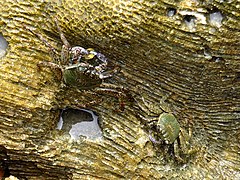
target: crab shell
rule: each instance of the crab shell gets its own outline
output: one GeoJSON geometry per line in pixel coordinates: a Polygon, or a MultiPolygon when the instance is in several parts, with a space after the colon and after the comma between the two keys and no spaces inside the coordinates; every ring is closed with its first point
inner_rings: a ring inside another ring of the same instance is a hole
{"type": "Polygon", "coordinates": [[[162,113],[159,117],[159,119],[157,123],[157,129],[160,131],[162,140],[164,140],[167,144],[171,144],[176,140],[179,135],[180,129],[180,125],[174,115],[169,113],[162,113]]]}
{"type": "Polygon", "coordinates": [[[70,66],[69,66],[64,69],[63,70],[63,79],[65,84],[72,87],[76,87],[76,88],[81,90],[86,89],[91,89],[98,86],[102,83],[102,79],[98,78],[100,77],[96,75],[91,75],[87,73],[86,72],[87,68],[80,64],[75,64],[70,66]]]}

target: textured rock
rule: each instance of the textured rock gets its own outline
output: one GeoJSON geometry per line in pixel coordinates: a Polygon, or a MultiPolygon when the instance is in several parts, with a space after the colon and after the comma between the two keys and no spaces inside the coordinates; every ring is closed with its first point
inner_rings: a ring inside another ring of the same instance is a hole
{"type": "Polygon", "coordinates": [[[9,159],[5,160],[11,173],[20,179],[24,177],[32,179],[42,176],[46,179],[85,179],[89,178],[104,179],[157,179],[161,178],[202,179],[239,179],[240,161],[240,62],[240,14],[238,1],[196,1],[192,0],[174,1],[77,1],[17,1],[5,0],[0,2],[0,31],[9,43],[7,54],[0,61],[0,145],[6,148],[9,159]],[[48,49],[39,39],[23,28],[23,24],[41,34],[55,47],[60,51],[62,45],[52,17],[57,18],[64,33],[72,45],[79,45],[83,47],[91,47],[104,54],[115,63],[121,67],[121,72],[106,81],[129,89],[129,93],[135,98],[131,104],[125,98],[126,106],[123,112],[119,111],[117,99],[107,94],[93,94],[94,90],[85,92],[61,89],[58,81],[51,69],[45,68],[40,69],[37,65],[41,61],[52,61],[48,49]],[[163,105],[160,100],[166,96],[165,104],[168,108],[177,118],[181,127],[192,131],[192,138],[189,142],[195,153],[189,155],[182,164],[177,163],[158,147],[152,145],[148,138],[148,128],[139,116],[142,112],[142,99],[151,104],[151,108],[155,109],[163,105]],[[83,140],[76,142],[72,142],[67,134],[56,130],[59,112],[56,107],[62,108],[77,101],[95,111],[100,115],[104,139],[100,141],[83,140]],[[89,102],[104,98],[100,104],[89,107],[89,102]]]}

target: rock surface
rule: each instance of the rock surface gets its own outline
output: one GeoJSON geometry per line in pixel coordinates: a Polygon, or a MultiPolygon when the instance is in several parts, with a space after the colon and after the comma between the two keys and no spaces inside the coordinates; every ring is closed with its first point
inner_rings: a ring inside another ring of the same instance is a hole
{"type": "Polygon", "coordinates": [[[101,179],[158,179],[162,178],[173,179],[240,179],[240,64],[240,5],[238,0],[220,1],[215,0],[209,1],[186,0],[178,1],[129,1],[125,0],[115,1],[108,0],[104,1],[92,0],[88,1],[41,1],[5,0],[0,2],[0,31],[9,44],[6,55],[0,61],[0,146],[7,150],[1,150],[0,154],[6,154],[0,160],[6,163],[11,174],[19,178],[35,179],[40,177],[44,179],[86,179],[90,178],[101,179]],[[41,34],[60,52],[61,48],[61,42],[53,18],[57,18],[64,33],[71,44],[86,47],[91,47],[105,55],[122,68],[120,72],[106,82],[128,89],[134,100],[130,102],[127,98],[122,101],[126,104],[123,112],[119,108],[119,103],[117,99],[108,94],[101,94],[94,90],[90,91],[78,92],[73,89],[63,90],[50,68],[39,69],[38,65],[39,61],[52,61],[48,48],[36,37],[22,26],[26,26],[41,34]],[[143,104],[143,100],[150,104],[150,111],[165,105],[176,117],[182,128],[192,132],[192,138],[188,142],[193,150],[186,155],[182,163],[176,162],[173,157],[149,140],[149,133],[145,123],[139,118],[139,114],[149,114],[140,108],[143,104]],[[69,106],[77,102],[94,111],[100,116],[104,139],[98,141],[86,140],[72,141],[66,133],[56,130],[59,114],[58,108],[69,106]],[[89,102],[103,98],[102,102],[90,106],[89,102]],[[160,103],[162,98],[166,98],[164,104],[160,103]]]}

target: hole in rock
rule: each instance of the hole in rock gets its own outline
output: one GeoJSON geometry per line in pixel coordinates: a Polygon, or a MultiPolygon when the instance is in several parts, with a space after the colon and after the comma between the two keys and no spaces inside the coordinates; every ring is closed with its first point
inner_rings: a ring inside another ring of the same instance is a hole
{"type": "Polygon", "coordinates": [[[168,8],[167,11],[167,16],[170,17],[174,16],[176,13],[177,12],[175,8],[168,8]]]}
{"type": "Polygon", "coordinates": [[[4,57],[6,54],[7,49],[8,45],[8,43],[1,33],[0,34],[0,58],[4,57]]]}
{"type": "Polygon", "coordinates": [[[2,178],[10,176],[10,172],[8,167],[9,157],[7,154],[7,150],[4,146],[0,145],[0,179],[2,179],[2,178]]]}
{"type": "Polygon", "coordinates": [[[102,137],[102,132],[98,122],[98,116],[93,112],[89,110],[83,109],[73,109],[70,108],[62,110],[59,122],[58,121],[57,129],[61,130],[70,134],[71,138],[75,140],[79,139],[81,137],[86,137],[86,138],[94,140],[102,137]]]}
{"type": "Polygon", "coordinates": [[[191,30],[194,30],[195,28],[195,23],[196,17],[192,15],[185,15],[183,18],[183,20],[188,28],[191,30]]]}
{"type": "Polygon", "coordinates": [[[213,62],[219,63],[223,63],[224,61],[225,60],[221,57],[219,57],[213,56],[211,60],[213,62]]]}
{"type": "Polygon", "coordinates": [[[209,18],[209,23],[213,26],[217,27],[218,28],[222,26],[222,24],[223,16],[221,12],[216,10],[212,10],[214,11],[210,11],[209,18]]]}

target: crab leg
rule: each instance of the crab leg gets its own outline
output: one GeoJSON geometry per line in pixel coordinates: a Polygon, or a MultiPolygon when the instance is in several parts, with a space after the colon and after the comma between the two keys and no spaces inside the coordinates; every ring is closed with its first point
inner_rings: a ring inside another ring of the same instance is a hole
{"type": "Polygon", "coordinates": [[[43,42],[44,42],[45,45],[49,48],[52,53],[53,51],[53,54],[58,55],[58,54],[55,48],[49,43],[47,41],[41,34],[36,33],[30,29],[30,28],[25,25],[23,25],[25,29],[26,29],[32,33],[33,34],[39,39],[43,42]]]}
{"type": "Polygon", "coordinates": [[[54,20],[56,24],[58,31],[60,35],[60,37],[65,47],[70,50],[71,48],[71,46],[69,42],[68,42],[61,29],[56,18],[54,20]]]}

